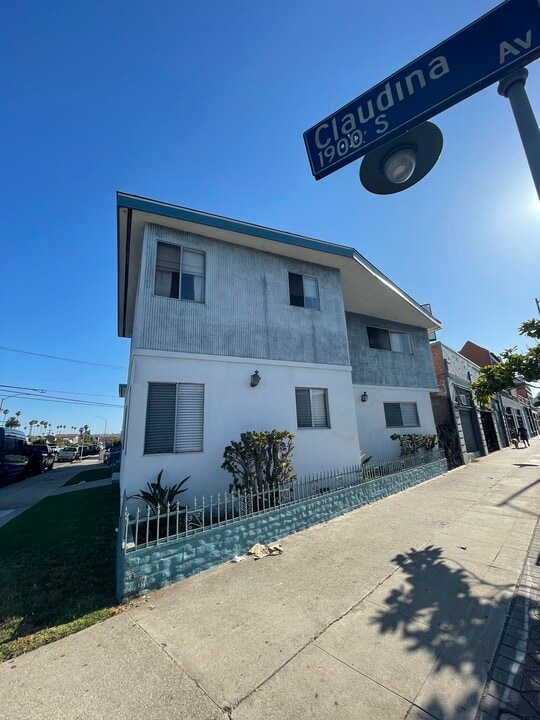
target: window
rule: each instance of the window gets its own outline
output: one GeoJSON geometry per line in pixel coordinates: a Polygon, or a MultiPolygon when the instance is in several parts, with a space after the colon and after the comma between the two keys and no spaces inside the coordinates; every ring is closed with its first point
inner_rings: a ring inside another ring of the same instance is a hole
{"type": "Polygon", "coordinates": [[[368,339],[370,348],[405,353],[412,353],[410,335],[406,333],[389,331],[385,329],[371,327],[367,327],[368,339]]]}
{"type": "Polygon", "coordinates": [[[460,405],[465,406],[472,406],[472,394],[469,390],[456,386],[455,391],[455,402],[460,405]]]}
{"type": "Polygon", "coordinates": [[[144,454],[199,452],[203,450],[204,403],[204,385],[200,384],[180,383],[149,383],[146,420],[145,443],[144,454]]]}
{"type": "Polygon", "coordinates": [[[191,250],[175,245],[158,242],[157,247],[156,273],[155,280],[155,295],[203,303],[204,301],[205,255],[201,252],[191,250]]]}
{"type": "Polygon", "coordinates": [[[296,396],[297,424],[299,428],[326,428],[330,427],[329,421],[327,391],[326,389],[318,389],[296,388],[295,392],[296,396]]]}
{"type": "Polygon", "coordinates": [[[318,282],[316,278],[299,275],[300,274],[289,273],[289,284],[290,304],[293,306],[303,307],[316,309],[320,309],[318,286],[318,282]]]}
{"type": "Polygon", "coordinates": [[[384,403],[384,409],[387,427],[414,427],[420,425],[417,407],[417,403],[407,402],[401,403],[384,403]]]}

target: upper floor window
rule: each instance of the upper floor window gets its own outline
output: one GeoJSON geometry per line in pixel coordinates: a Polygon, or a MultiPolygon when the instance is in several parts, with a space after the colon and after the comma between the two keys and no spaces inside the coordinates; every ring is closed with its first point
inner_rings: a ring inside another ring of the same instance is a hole
{"type": "Polygon", "coordinates": [[[155,295],[204,303],[205,253],[187,249],[179,246],[166,243],[158,242],[157,247],[156,273],[155,280],[155,295]]]}
{"type": "Polygon", "coordinates": [[[316,278],[289,273],[289,282],[290,304],[296,306],[316,309],[320,309],[318,283],[316,278]]]}
{"type": "Polygon", "coordinates": [[[420,425],[418,413],[417,404],[413,402],[403,402],[399,403],[384,403],[384,408],[386,423],[386,427],[416,427],[420,425]]]}
{"type": "Polygon", "coordinates": [[[326,428],[330,427],[329,419],[327,389],[309,388],[296,388],[295,392],[296,398],[297,420],[297,424],[299,428],[326,428]]]}
{"type": "Polygon", "coordinates": [[[386,329],[371,327],[367,327],[368,339],[370,348],[385,350],[404,353],[412,353],[411,341],[408,333],[390,331],[386,329]]]}

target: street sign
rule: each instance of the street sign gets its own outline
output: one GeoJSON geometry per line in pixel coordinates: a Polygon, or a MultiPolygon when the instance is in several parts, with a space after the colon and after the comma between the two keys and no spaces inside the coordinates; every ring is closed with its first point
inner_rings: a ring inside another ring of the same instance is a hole
{"type": "Polygon", "coordinates": [[[304,133],[304,139],[313,174],[317,180],[322,178],[484,88],[540,57],[540,0],[508,0],[383,81],[304,133]]]}

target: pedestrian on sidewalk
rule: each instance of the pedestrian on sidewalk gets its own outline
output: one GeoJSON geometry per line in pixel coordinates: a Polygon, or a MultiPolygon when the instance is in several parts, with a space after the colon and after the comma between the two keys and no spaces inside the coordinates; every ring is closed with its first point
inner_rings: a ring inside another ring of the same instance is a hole
{"type": "Polygon", "coordinates": [[[522,425],[519,428],[519,439],[524,443],[523,447],[529,446],[530,447],[529,437],[527,429],[522,425]]]}

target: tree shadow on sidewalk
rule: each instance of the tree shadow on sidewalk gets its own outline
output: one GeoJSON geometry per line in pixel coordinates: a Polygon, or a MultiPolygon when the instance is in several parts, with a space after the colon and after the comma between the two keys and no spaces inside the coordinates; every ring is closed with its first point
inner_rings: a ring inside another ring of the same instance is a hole
{"type": "Polygon", "coordinates": [[[398,555],[391,561],[400,568],[398,572],[404,576],[403,585],[391,590],[384,601],[386,607],[377,610],[372,621],[381,634],[392,633],[402,637],[407,653],[421,652],[432,655],[433,665],[425,691],[420,690],[418,704],[436,718],[447,720],[460,720],[478,704],[512,599],[513,584],[496,584],[488,582],[463,568],[456,559],[444,559],[442,547],[429,546],[421,550],[411,549],[408,553],[398,555]],[[449,692],[445,705],[445,695],[452,684],[458,687],[458,692],[449,692]],[[431,685],[433,693],[427,696],[431,685]]]}

